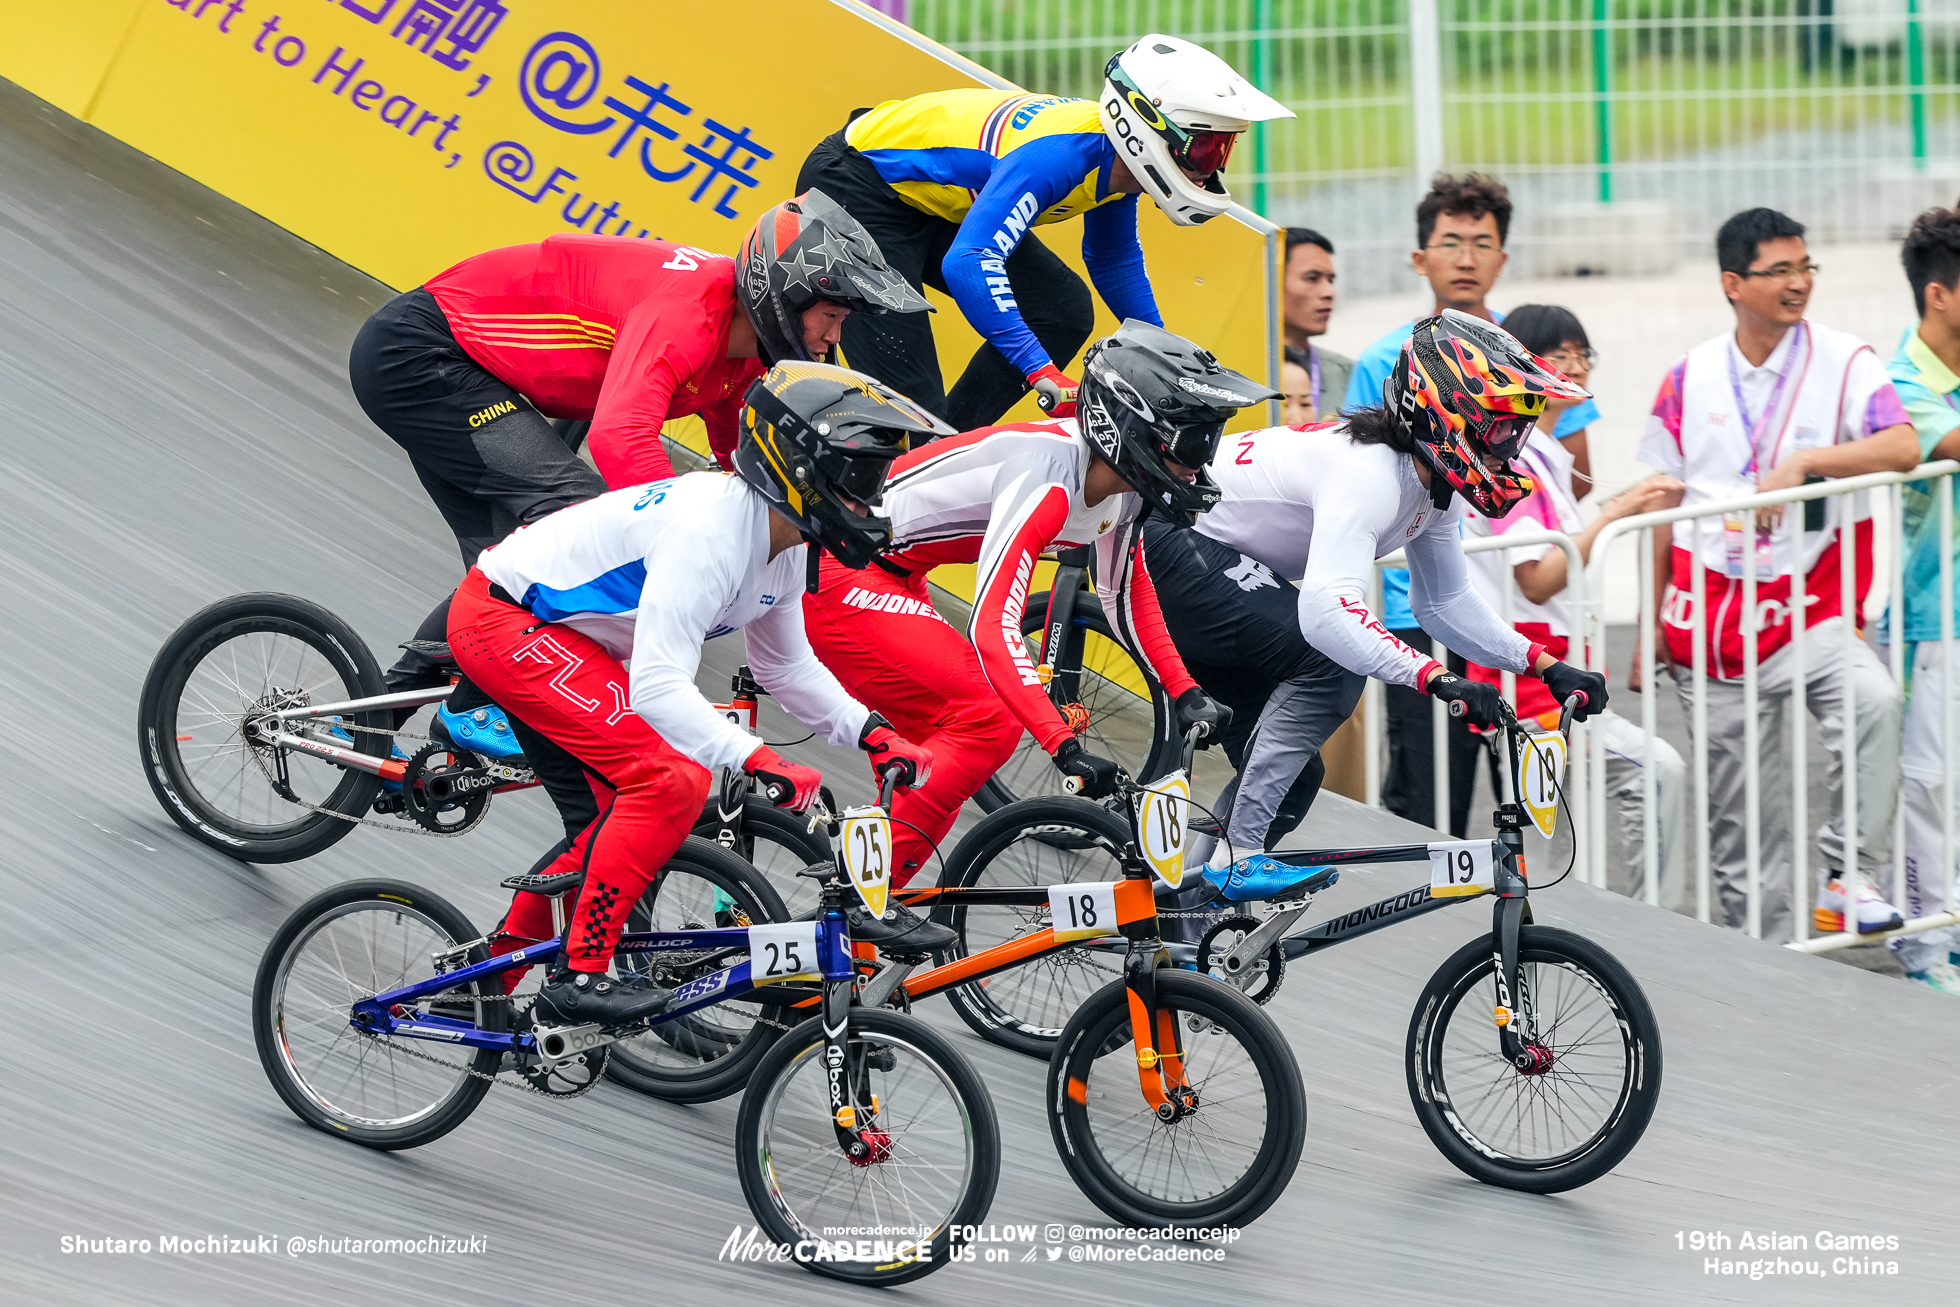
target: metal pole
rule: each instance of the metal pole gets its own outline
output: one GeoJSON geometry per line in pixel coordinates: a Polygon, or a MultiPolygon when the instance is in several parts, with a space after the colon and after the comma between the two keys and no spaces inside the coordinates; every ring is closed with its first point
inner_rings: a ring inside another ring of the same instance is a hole
{"type": "MultiPolygon", "coordinates": [[[[1253,0],[1251,43],[1251,82],[1260,90],[1270,92],[1270,54],[1271,0],[1253,0]]],[[[1253,167],[1254,172],[1251,208],[1262,216],[1267,215],[1268,123],[1258,122],[1252,125],[1253,167]]]]}
{"type": "MultiPolygon", "coordinates": [[[[1893,684],[1901,689],[1901,727],[1905,708],[1904,690],[1908,683],[1905,664],[1905,643],[1901,638],[1904,613],[1904,565],[1905,541],[1903,522],[1905,484],[1892,487],[1886,501],[1889,508],[1889,538],[1895,542],[1891,552],[1892,565],[1888,579],[1891,637],[1889,664],[1893,684]]],[[[1902,775],[1898,800],[1895,804],[1890,864],[1892,870],[1891,883],[1881,896],[1896,904],[1903,900],[1906,849],[1904,788],[1902,775]]]]}
{"type": "Polygon", "coordinates": [[[1951,473],[1934,483],[1938,499],[1940,601],[1939,606],[1941,654],[1939,686],[1940,694],[1942,769],[1940,799],[1942,818],[1942,858],[1935,874],[1941,878],[1937,883],[1949,888],[1947,904],[1950,911],[1956,907],[1950,891],[1955,870],[1956,847],[1954,786],[1956,732],[1954,707],[1960,684],[1956,684],[1953,659],[1955,636],[1954,581],[1952,552],[1955,481],[1951,473]]]}
{"type": "Polygon", "coordinates": [[[1708,687],[1706,608],[1706,570],[1703,564],[1703,518],[1693,520],[1693,609],[1691,626],[1693,699],[1691,715],[1691,730],[1693,749],[1693,800],[1689,813],[1690,827],[1695,833],[1697,890],[1696,895],[1696,918],[1705,923],[1712,921],[1712,876],[1709,786],[1708,687]]]}
{"type": "MultiPolygon", "coordinates": [[[[1432,738],[1433,758],[1432,775],[1434,790],[1433,816],[1435,828],[1446,833],[1450,832],[1450,771],[1447,705],[1439,697],[1432,700],[1432,738]]],[[[1432,639],[1432,657],[1446,668],[1448,652],[1440,642],[1432,639]]]]}
{"type": "MultiPolygon", "coordinates": [[[[1808,781],[1807,746],[1809,719],[1807,711],[1797,710],[1789,713],[1791,725],[1790,754],[1792,809],[1791,828],[1791,902],[1793,942],[1803,942],[1809,937],[1810,918],[1805,894],[1812,878],[1808,866],[1808,781]]],[[[1785,511],[1785,524],[1794,536],[1789,608],[1793,615],[1791,635],[1792,687],[1805,687],[1808,683],[1807,654],[1807,578],[1803,568],[1804,540],[1800,513],[1785,511]]]]}
{"type": "Polygon", "coordinates": [[[1609,20],[1609,0],[1593,0],[1593,56],[1594,70],[1596,151],[1598,166],[1598,192],[1601,203],[1610,203],[1613,199],[1612,176],[1612,117],[1610,96],[1611,84],[1611,49],[1609,20]]]}
{"type": "MultiPolygon", "coordinates": [[[[1382,808],[1382,762],[1386,736],[1385,689],[1382,681],[1370,677],[1364,687],[1364,731],[1365,745],[1364,768],[1366,802],[1370,808],[1382,808]]],[[[1370,611],[1379,614],[1382,610],[1382,593],[1381,570],[1378,564],[1372,571],[1369,592],[1370,611]]]]}
{"type": "MultiPolygon", "coordinates": [[[[1844,929],[1855,936],[1858,928],[1857,901],[1862,878],[1858,862],[1859,843],[1858,802],[1858,725],[1855,692],[1855,656],[1860,639],[1855,584],[1855,522],[1852,511],[1853,495],[1840,499],[1838,516],[1841,620],[1844,624],[1840,715],[1840,758],[1843,824],[1841,886],[1844,902],[1844,929]]],[[[1803,832],[1793,832],[1793,845],[1803,832]]],[[[1807,685],[1802,688],[1807,701],[1807,685]]]]}
{"type": "Polygon", "coordinates": [[[1642,815],[1644,830],[1641,873],[1645,881],[1644,896],[1647,904],[1660,906],[1659,884],[1660,831],[1653,745],[1657,735],[1658,668],[1652,656],[1656,630],[1654,528],[1648,528],[1635,537],[1639,543],[1640,618],[1637,655],[1643,686],[1641,713],[1642,731],[1642,815]]]}
{"type": "Polygon", "coordinates": [[[1419,194],[1427,191],[1434,174],[1442,170],[1444,157],[1440,47],[1440,27],[1435,0],[1410,0],[1409,25],[1412,131],[1416,189],[1419,194]]]}
{"type": "Polygon", "coordinates": [[[1753,511],[1744,511],[1744,528],[1748,536],[1742,563],[1743,608],[1740,621],[1743,650],[1744,770],[1745,789],[1745,851],[1746,933],[1752,938],[1762,938],[1761,867],[1761,833],[1759,688],[1758,684],[1757,571],[1754,559],[1756,526],[1753,511]]]}
{"type": "Polygon", "coordinates": [[[1910,87],[1910,113],[1913,143],[1914,170],[1922,171],[1926,168],[1927,142],[1924,57],[1920,0],[1907,0],[1907,68],[1910,87]]]}

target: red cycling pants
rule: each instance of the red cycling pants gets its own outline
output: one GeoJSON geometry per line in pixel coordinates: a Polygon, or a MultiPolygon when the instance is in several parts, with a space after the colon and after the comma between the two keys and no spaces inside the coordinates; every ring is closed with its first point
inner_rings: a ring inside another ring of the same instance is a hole
{"type": "MultiPolygon", "coordinates": [[[[601,813],[547,870],[548,875],[584,868],[585,880],[569,925],[567,963],[573,970],[606,971],[628,915],[654,876],[678,848],[701,811],[710,783],[709,772],[673,749],[628,704],[629,673],[601,645],[567,626],[539,622],[528,610],[490,597],[488,579],[473,567],[460,586],[450,608],[448,633],[452,651],[463,673],[500,705],[573,754],[593,777],[601,813]]],[[[519,892],[506,919],[505,932],[525,939],[552,936],[549,899],[519,892]]]]}
{"type": "Polygon", "coordinates": [[[901,735],[932,750],[932,776],[923,788],[894,795],[894,883],[902,886],[932,860],[932,847],[948,835],[961,804],[1008,760],[1020,741],[1022,729],[984,677],[976,651],[966,638],[937,615],[929,598],[924,574],[903,578],[875,566],[852,572],[826,553],[822,560],[820,590],[804,600],[804,620],[810,643],[820,659],[855,698],[886,717],[901,735]]]}

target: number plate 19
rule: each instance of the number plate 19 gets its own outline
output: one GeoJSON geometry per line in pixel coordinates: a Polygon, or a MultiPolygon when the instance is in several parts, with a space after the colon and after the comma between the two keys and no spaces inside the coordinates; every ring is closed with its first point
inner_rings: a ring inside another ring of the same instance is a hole
{"type": "Polygon", "coordinates": [[[1537,832],[1547,840],[1552,839],[1556,830],[1558,807],[1567,758],[1566,739],[1556,731],[1527,735],[1520,779],[1520,798],[1537,832]]]}
{"type": "Polygon", "coordinates": [[[845,810],[841,826],[839,856],[846,872],[867,910],[875,916],[881,916],[886,909],[891,871],[892,840],[890,820],[882,809],[874,806],[845,810]]]}
{"type": "Polygon", "coordinates": [[[1190,792],[1188,779],[1180,769],[1147,786],[1138,799],[1138,829],[1142,855],[1155,875],[1167,886],[1174,889],[1180,887],[1184,872],[1184,856],[1188,830],[1190,792]]]}
{"type": "Polygon", "coordinates": [[[817,942],[817,923],[813,921],[753,925],[748,930],[752,984],[761,985],[798,980],[817,980],[821,978],[817,942]]]}
{"type": "Polygon", "coordinates": [[[1430,891],[1431,897],[1456,897],[1478,895],[1494,891],[1494,860],[1491,840],[1435,842],[1428,844],[1432,874],[1430,891]]]}
{"type": "Polygon", "coordinates": [[[1117,934],[1118,930],[1115,896],[1116,882],[1093,882],[1049,886],[1049,901],[1054,937],[1059,942],[1063,942],[1117,934]]]}

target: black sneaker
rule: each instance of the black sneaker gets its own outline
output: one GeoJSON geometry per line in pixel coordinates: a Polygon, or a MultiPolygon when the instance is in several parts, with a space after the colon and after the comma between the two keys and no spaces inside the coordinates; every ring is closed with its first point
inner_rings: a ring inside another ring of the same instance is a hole
{"type": "Polygon", "coordinates": [[[902,905],[891,904],[882,917],[874,917],[861,904],[848,909],[846,914],[852,940],[872,943],[895,960],[923,960],[932,953],[951,946],[958,938],[950,928],[932,922],[902,905]]]}
{"type": "Polygon", "coordinates": [[[533,1010],[538,1019],[560,1024],[597,1024],[608,1027],[627,1024],[665,1011],[675,991],[658,986],[641,976],[612,977],[604,972],[553,971],[539,991],[533,1010]]]}

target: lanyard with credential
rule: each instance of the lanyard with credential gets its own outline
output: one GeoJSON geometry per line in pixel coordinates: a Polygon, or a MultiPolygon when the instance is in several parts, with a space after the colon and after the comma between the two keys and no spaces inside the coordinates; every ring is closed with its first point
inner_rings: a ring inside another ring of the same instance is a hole
{"type": "MultiPolygon", "coordinates": [[[[1736,366],[1737,349],[1731,339],[1727,357],[1728,369],[1738,416],[1744,423],[1750,446],[1750,457],[1741,470],[1740,475],[1754,479],[1759,471],[1762,453],[1762,438],[1779,408],[1784,391],[1795,368],[1798,350],[1802,348],[1804,356],[1803,371],[1807,372],[1810,355],[1807,322],[1801,320],[1797,325],[1798,337],[1793,340],[1760,419],[1753,420],[1749,417],[1736,366]]],[[[1787,427],[1790,414],[1786,414],[1784,423],[1778,430],[1778,440],[1771,450],[1772,455],[1780,442],[1783,427],[1787,427]]]]}

